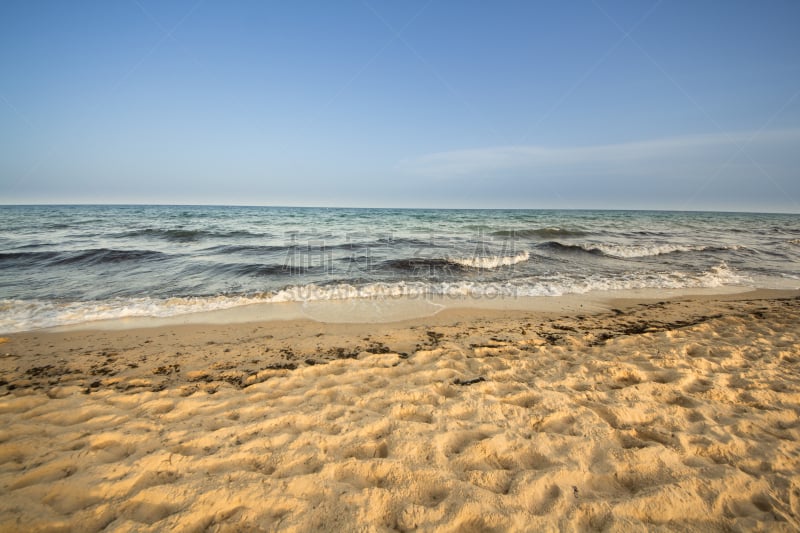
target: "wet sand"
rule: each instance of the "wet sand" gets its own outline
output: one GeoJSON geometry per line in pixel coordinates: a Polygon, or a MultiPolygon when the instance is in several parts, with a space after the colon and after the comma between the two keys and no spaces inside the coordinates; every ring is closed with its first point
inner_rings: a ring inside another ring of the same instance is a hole
{"type": "Polygon", "coordinates": [[[302,320],[7,334],[0,355],[0,530],[148,531],[399,530],[485,531],[490,530],[799,530],[800,517],[800,300],[797,293],[762,292],[659,300],[617,300],[586,312],[449,309],[430,317],[380,324],[336,324],[302,320]]]}

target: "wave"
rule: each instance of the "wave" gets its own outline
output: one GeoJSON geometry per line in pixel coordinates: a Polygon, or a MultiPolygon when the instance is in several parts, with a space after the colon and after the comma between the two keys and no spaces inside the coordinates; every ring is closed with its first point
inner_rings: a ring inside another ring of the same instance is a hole
{"type": "Polygon", "coordinates": [[[535,229],[521,229],[499,230],[491,233],[492,236],[507,237],[529,238],[533,237],[546,238],[573,237],[586,236],[588,233],[582,230],[556,227],[547,227],[535,229]]]}
{"type": "Polygon", "coordinates": [[[633,289],[669,289],[719,287],[752,283],[751,279],[737,273],[724,262],[708,270],[696,273],[677,271],[647,272],[634,272],[613,276],[593,275],[580,277],[558,274],[499,282],[478,281],[365,283],[361,285],[342,283],[323,285],[312,284],[291,286],[279,290],[250,295],[225,295],[202,297],[177,297],[160,299],[148,297],[118,298],[100,301],[61,302],[37,300],[0,300],[0,332],[7,333],[102,320],[132,317],[164,317],[223,309],[261,303],[304,302],[325,300],[419,298],[433,297],[485,299],[539,296],[556,296],[601,291],[633,289]]]}
{"type": "Polygon", "coordinates": [[[39,252],[12,252],[0,253],[0,264],[5,263],[19,262],[21,263],[34,264],[43,261],[48,261],[60,255],[59,252],[49,251],[41,251],[39,252]]]}
{"type": "Polygon", "coordinates": [[[63,252],[48,251],[34,252],[18,252],[0,253],[0,263],[9,262],[16,262],[30,265],[43,264],[64,265],[77,264],[92,265],[108,263],[118,263],[128,261],[144,261],[162,259],[170,256],[160,252],[148,250],[121,250],[101,248],[87,250],[63,252]]]}
{"type": "Polygon", "coordinates": [[[213,246],[202,250],[203,253],[222,254],[262,255],[267,254],[272,254],[276,252],[286,252],[291,249],[287,246],[267,245],[260,245],[256,246],[250,245],[221,245],[217,246],[213,246]]]}
{"type": "Polygon", "coordinates": [[[726,246],[664,244],[626,244],[604,243],[572,243],[568,244],[552,241],[539,246],[562,251],[583,252],[610,257],[627,259],[632,258],[651,257],[676,253],[713,251],[750,250],[740,245],[726,246]]]}
{"type": "Polygon", "coordinates": [[[646,245],[618,244],[602,244],[585,245],[589,251],[597,251],[606,256],[621,258],[632,258],[647,257],[663,255],[679,252],[686,252],[705,251],[709,248],[705,246],[691,246],[672,244],[654,244],[646,245]]]}
{"type": "Polygon", "coordinates": [[[381,266],[391,269],[403,271],[414,271],[440,269],[445,270],[461,270],[464,266],[444,258],[434,258],[416,257],[414,258],[392,259],[381,262],[381,266]]]}
{"type": "Polygon", "coordinates": [[[419,257],[387,260],[382,263],[383,266],[394,269],[406,271],[413,271],[438,268],[444,270],[461,270],[470,269],[491,270],[516,264],[528,260],[530,256],[528,251],[522,251],[512,256],[489,256],[455,257],[438,258],[434,257],[419,257]]]}
{"type": "Polygon", "coordinates": [[[645,272],[632,272],[615,276],[594,275],[577,277],[561,274],[538,277],[531,277],[499,282],[480,281],[424,282],[382,282],[357,285],[342,283],[323,285],[312,284],[293,286],[260,295],[263,302],[303,302],[307,301],[435,296],[480,298],[484,297],[557,296],[568,294],[579,294],[597,291],[655,288],[666,289],[695,288],[710,288],[750,283],[751,279],[738,273],[723,262],[707,270],[695,273],[679,271],[645,272]]]}
{"type": "Polygon", "coordinates": [[[436,241],[432,238],[427,240],[410,237],[384,236],[385,237],[380,237],[371,242],[367,240],[363,244],[393,245],[399,245],[427,247],[436,246],[436,241]]]}
{"type": "Polygon", "coordinates": [[[42,224],[41,228],[48,229],[66,229],[72,227],[70,224],[63,223],[59,222],[55,223],[48,223],[42,224]]]}
{"type": "Polygon", "coordinates": [[[37,242],[32,242],[28,244],[20,245],[14,247],[13,250],[27,250],[41,248],[53,246],[53,242],[43,241],[37,242]]]}
{"type": "Polygon", "coordinates": [[[218,231],[195,229],[171,229],[145,228],[119,233],[112,235],[113,237],[122,238],[140,237],[151,238],[157,238],[171,242],[179,242],[184,243],[195,242],[207,238],[226,238],[259,237],[268,237],[271,235],[265,234],[258,234],[243,230],[229,231],[218,231]]]}
{"type": "Polygon", "coordinates": [[[623,234],[630,235],[653,237],[662,237],[666,236],[675,235],[673,233],[663,232],[664,231],[642,230],[632,231],[626,232],[623,234]]]}
{"type": "Polygon", "coordinates": [[[169,257],[169,255],[164,253],[151,250],[122,250],[101,248],[75,252],[63,252],[51,262],[54,264],[63,265],[75,264],[92,265],[127,262],[128,261],[144,261],[157,260],[169,257]]]}
{"type": "Polygon", "coordinates": [[[556,252],[569,253],[587,253],[597,255],[603,255],[602,251],[584,245],[576,244],[566,244],[555,241],[551,241],[540,244],[536,247],[551,250],[556,252]]]}
{"type": "Polygon", "coordinates": [[[468,258],[448,258],[449,262],[469,268],[473,268],[489,270],[507,266],[511,266],[518,263],[528,261],[530,256],[529,251],[522,251],[512,256],[479,256],[468,258]]]}
{"type": "Polygon", "coordinates": [[[255,302],[223,296],[213,298],[180,298],[158,299],[146,297],[138,298],[121,298],[99,301],[89,301],[63,302],[39,300],[0,300],[0,330],[6,333],[119,318],[152,316],[163,317],[244,305],[255,302]]]}
{"type": "Polygon", "coordinates": [[[305,241],[299,241],[294,243],[288,242],[284,245],[221,245],[208,247],[201,250],[205,254],[234,254],[262,256],[267,254],[284,253],[289,254],[296,251],[298,254],[323,253],[336,250],[355,251],[371,249],[375,250],[384,249],[383,245],[394,244],[406,244],[413,241],[370,241],[328,242],[321,240],[310,239],[305,241]]]}
{"type": "Polygon", "coordinates": [[[323,269],[322,265],[316,268],[302,265],[272,264],[257,264],[238,263],[234,264],[227,264],[215,266],[215,274],[228,274],[240,276],[249,276],[260,277],[258,276],[271,277],[297,275],[323,269]]]}

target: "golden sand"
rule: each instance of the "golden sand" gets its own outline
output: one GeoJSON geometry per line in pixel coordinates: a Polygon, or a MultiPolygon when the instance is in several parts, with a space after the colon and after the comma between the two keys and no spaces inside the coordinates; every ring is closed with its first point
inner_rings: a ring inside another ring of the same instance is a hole
{"type": "Polygon", "coordinates": [[[680,299],[664,302],[615,302],[616,309],[592,315],[464,310],[393,324],[324,324],[308,321],[182,326],[116,331],[35,332],[11,335],[0,349],[0,531],[406,531],[661,530],[706,531],[749,530],[798,531],[800,523],[800,298],[743,294],[724,298],[680,299]]]}

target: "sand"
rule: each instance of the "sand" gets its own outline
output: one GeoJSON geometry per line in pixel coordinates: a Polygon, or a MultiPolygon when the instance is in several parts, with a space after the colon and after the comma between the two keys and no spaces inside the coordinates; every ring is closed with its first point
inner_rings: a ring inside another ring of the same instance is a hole
{"type": "Polygon", "coordinates": [[[800,519],[800,296],[794,294],[755,293],[661,301],[617,301],[592,314],[486,310],[447,310],[435,316],[387,324],[329,324],[303,320],[13,334],[0,343],[0,531],[407,531],[530,531],[534,530],[691,531],[765,530],[798,531],[800,519]]]}

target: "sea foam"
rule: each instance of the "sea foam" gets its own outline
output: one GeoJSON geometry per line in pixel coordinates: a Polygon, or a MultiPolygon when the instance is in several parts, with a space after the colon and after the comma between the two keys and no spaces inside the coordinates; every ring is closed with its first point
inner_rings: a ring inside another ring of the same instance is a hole
{"type": "Polygon", "coordinates": [[[511,256],[479,256],[463,258],[453,257],[448,257],[447,260],[452,263],[460,265],[465,267],[489,270],[507,266],[511,266],[529,260],[530,256],[529,251],[521,251],[511,256]]]}
{"type": "Polygon", "coordinates": [[[650,257],[676,253],[731,250],[740,250],[745,247],[736,246],[687,245],[667,243],[661,244],[628,244],[606,243],[572,243],[568,244],[552,243],[564,248],[578,248],[590,253],[598,253],[606,256],[620,258],[633,258],[650,257]]]}
{"type": "Polygon", "coordinates": [[[254,295],[197,297],[177,297],[161,299],[148,297],[132,298],[118,298],[100,301],[59,302],[35,300],[0,300],[0,334],[103,320],[133,317],[163,317],[218,310],[260,303],[301,302],[330,300],[416,298],[439,297],[473,299],[487,299],[544,296],[555,296],[601,291],[636,289],[649,289],[709,288],[747,284],[751,279],[738,273],[723,262],[705,271],[694,273],[679,271],[645,272],[632,272],[611,277],[599,274],[577,277],[561,273],[496,282],[466,280],[441,282],[412,281],[356,284],[344,283],[298,285],[254,295]]]}

